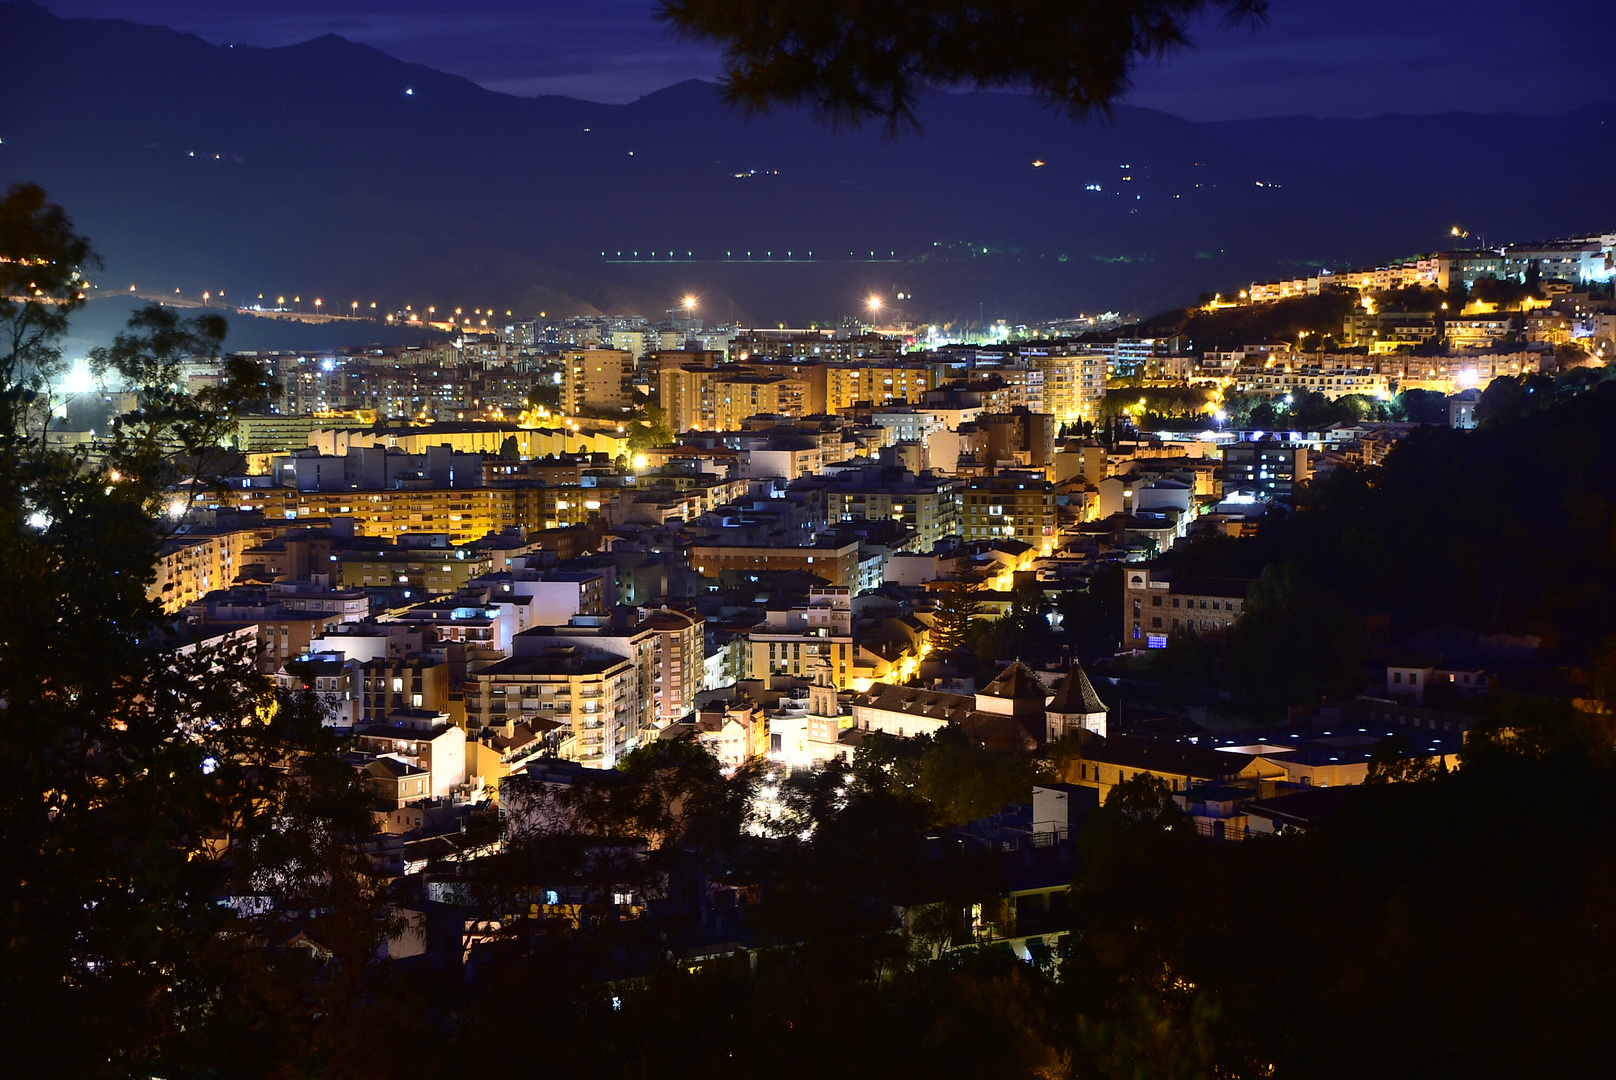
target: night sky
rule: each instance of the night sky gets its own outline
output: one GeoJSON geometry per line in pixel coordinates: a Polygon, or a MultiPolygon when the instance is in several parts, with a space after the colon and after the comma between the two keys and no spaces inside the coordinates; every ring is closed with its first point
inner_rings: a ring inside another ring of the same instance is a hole
{"type": "MultiPolygon", "coordinates": [[[[1551,4],[1515,0],[1369,0],[1328,4],[1311,0],[1275,0],[1270,21],[1260,29],[1227,31],[1214,23],[1201,30],[1200,49],[1140,70],[1130,102],[1201,120],[1283,115],[1368,116],[1386,112],[1433,113],[1455,110],[1549,114],[1616,97],[1611,78],[1616,36],[1614,0],[1559,0],[1551,4]]],[[[45,6],[63,16],[119,17],[191,31],[210,41],[280,46],[330,32],[373,45],[397,57],[462,75],[492,89],[523,95],[554,93],[619,103],[688,77],[713,78],[718,70],[716,53],[705,46],[677,40],[650,17],[650,0],[246,0],[45,0],[45,6]]]]}

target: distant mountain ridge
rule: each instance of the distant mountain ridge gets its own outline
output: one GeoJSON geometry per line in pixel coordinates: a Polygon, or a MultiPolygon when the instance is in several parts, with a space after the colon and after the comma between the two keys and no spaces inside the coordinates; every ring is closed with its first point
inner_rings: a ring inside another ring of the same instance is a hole
{"type": "Polygon", "coordinates": [[[0,183],[34,179],[65,205],[107,258],[106,287],[321,296],[330,308],[362,303],[578,313],[625,310],[658,317],[688,291],[701,297],[705,317],[798,323],[847,315],[874,289],[914,320],[1043,319],[1112,308],[1145,312],[1305,266],[1355,264],[1437,247],[1453,222],[1498,239],[1530,239],[1613,225],[1604,190],[1586,178],[1609,175],[1616,160],[1616,106],[1596,106],[1561,117],[1338,121],[1277,120],[1198,125],[1152,110],[1118,107],[1111,122],[1074,125],[1016,95],[938,95],[924,104],[924,136],[889,141],[875,131],[832,131],[797,113],[747,119],[722,106],[709,84],[681,83],[627,105],[505,95],[332,35],[278,49],[216,46],[181,32],[120,21],[60,19],[32,3],[0,4],[0,183]],[[1563,167],[1556,150],[1575,139],[1576,167],[1563,167]]]}

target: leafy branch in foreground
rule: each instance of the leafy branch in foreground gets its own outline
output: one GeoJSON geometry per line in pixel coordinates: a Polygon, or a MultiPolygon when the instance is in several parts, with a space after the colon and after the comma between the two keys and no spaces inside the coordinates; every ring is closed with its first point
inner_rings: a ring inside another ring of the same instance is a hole
{"type": "Polygon", "coordinates": [[[819,119],[855,126],[879,118],[891,134],[903,126],[916,127],[915,107],[923,91],[969,86],[981,89],[1025,89],[1074,118],[1109,109],[1130,87],[1134,66],[1191,45],[1189,22],[1208,12],[1220,12],[1226,25],[1261,23],[1266,17],[1268,0],[1020,0],[1006,4],[965,0],[661,0],[658,16],[686,36],[718,43],[724,50],[723,95],[754,113],[775,106],[810,106],[819,119]]]}

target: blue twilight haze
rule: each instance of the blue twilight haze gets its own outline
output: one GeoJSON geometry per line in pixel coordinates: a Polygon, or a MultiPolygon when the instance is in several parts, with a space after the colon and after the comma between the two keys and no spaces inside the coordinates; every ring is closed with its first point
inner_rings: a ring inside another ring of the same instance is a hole
{"type": "MultiPolygon", "coordinates": [[[[1164,110],[1196,121],[1279,115],[1370,116],[1388,112],[1427,114],[1450,111],[1552,113],[1611,98],[1610,57],[1616,53],[1616,21],[1610,0],[1568,0],[1552,4],[1524,4],[1487,0],[1436,0],[1415,4],[1384,0],[1329,4],[1275,0],[1268,23],[1256,30],[1224,31],[1214,20],[1200,29],[1198,49],[1141,69],[1130,103],[1164,110]]],[[[490,89],[521,95],[559,94],[606,102],[624,102],[687,78],[714,78],[719,71],[716,51],[702,44],[679,41],[652,17],[650,0],[464,0],[451,4],[426,0],[280,0],[272,4],[234,0],[45,0],[50,11],[65,17],[122,18],[185,30],[212,41],[277,47],[331,32],[382,49],[391,55],[465,76],[490,89]]]]}

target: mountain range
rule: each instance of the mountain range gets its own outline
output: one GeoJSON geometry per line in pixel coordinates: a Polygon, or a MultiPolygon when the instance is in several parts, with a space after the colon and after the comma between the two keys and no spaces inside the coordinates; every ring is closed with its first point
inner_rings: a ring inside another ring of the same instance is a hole
{"type": "Polygon", "coordinates": [[[711,84],[684,82],[625,105],[509,96],[331,35],[280,49],[216,45],[174,30],[122,21],[59,18],[32,3],[0,2],[0,183],[40,182],[104,254],[103,291],[165,293],[322,297],[326,309],[490,308],[530,315],[629,311],[658,318],[688,292],[705,318],[793,324],[842,318],[878,292],[905,318],[937,322],[1052,319],[1111,309],[1143,313],[1267,277],[1385,260],[1447,245],[1453,224],[1500,243],[1616,226],[1608,195],[1616,157],[1616,105],[1595,105],[1557,117],[1456,115],[1338,120],[1293,117],[1201,124],[1127,105],[1091,122],[1073,123],[1016,94],[936,94],[922,104],[922,133],[834,130],[799,112],[747,117],[721,104],[711,84]]]}

